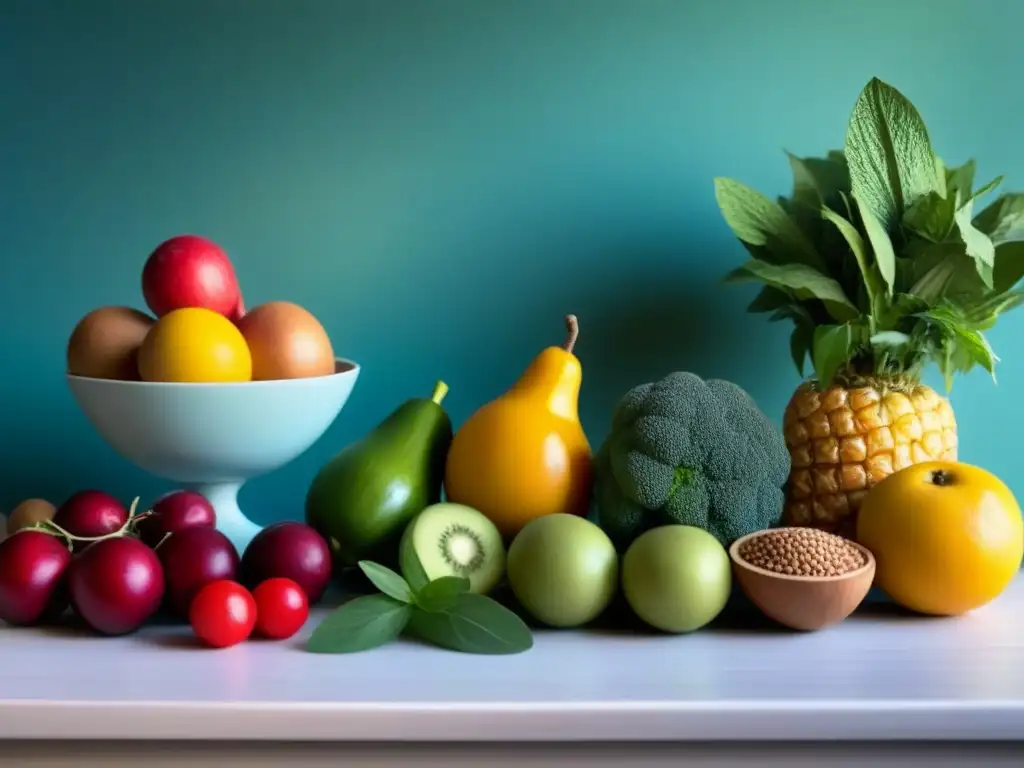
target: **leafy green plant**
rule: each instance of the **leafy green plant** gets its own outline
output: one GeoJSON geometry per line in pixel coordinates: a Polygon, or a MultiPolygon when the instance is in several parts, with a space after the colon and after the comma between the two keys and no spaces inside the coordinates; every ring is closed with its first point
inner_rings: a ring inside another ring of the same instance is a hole
{"type": "Polygon", "coordinates": [[[352,599],[327,615],[315,629],[308,642],[308,650],[317,653],[352,653],[379,647],[405,634],[436,646],[465,653],[498,655],[519,653],[532,648],[533,640],[529,627],[516,614],[489,597],[469,592],[470,582],[467,578],[448,576],[426,582],[416,590],[400,575],[387,567],[368,561],[360,561],[359,568],[381,592],[352,599]]]}
{"type": "Polygon", "coordinates": [[[975,187],[975,160],[948,168],[934,151],[923,119],[911,102],[893,87],[875,78],[861,91],[848,122],[844,147],[817,158],[788,155],[794,181],[791,194],[774,201],[737,181],[725,178],[715,179],[716,198],[726,221],[751,258],[726,276],[727,283],[758,281],[764,286],[747,310],[769,314],[772,321],[792,321],[791,354],[802,376],[808,356],[820,387],[835,381],[847,384],[863,379],[917,380],[926,364],[936,362],[950,390],[954,374],[980,366],[994,376],[997,357],[984,335],[1003,313],[1024,303],[1024,293],[1015,287],[1024,274],[1024,192],[1004,193],[976,214],[978,201],[1001,185],[1002,177],[975,187]]]}

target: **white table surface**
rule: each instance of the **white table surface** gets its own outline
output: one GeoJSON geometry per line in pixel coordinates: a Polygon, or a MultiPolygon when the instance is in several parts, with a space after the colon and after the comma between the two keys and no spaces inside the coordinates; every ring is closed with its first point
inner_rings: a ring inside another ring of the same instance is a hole
{"type": "Polygon", "coordinates": [[[866,740],[917,739],[1024,740],[1024,581],[1021,577],[997,602],[960,619],[928,619],[872,606],[822,633],[798,634],[767,628],[711,628],[686,636],[664,637],[604,632],[539,632],[533,650],[509,657],[470,656],[404,642],[356,655],[323,656],[301,650],[313,621],[292,641],[252,642],[219,651],[196,648],[187,628],[156,626],[122,639],[97,638],[70,631],[0,628],[0,739],[123,739],[317,741],[551,741],[866,740]]]}

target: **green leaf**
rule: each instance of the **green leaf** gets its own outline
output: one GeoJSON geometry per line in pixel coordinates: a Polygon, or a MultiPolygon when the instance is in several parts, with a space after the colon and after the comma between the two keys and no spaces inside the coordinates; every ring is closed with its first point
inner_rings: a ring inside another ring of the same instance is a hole
{"type": "Polygon", "coordinates": [[[955,220],[960,233],[960,237],[966,248],[967,255],[974,259],[978,274],[988,288],[993,288],[993,274],[995,251],[993,242],[989,236],[975,226],[972,221],[972,202],[968,201],[963,205],[958,207],[955,216],[955,220]]]}
{"type": "Polygon", "coordinates": [[[892,296],[895,278],[896,260],[893,245],[885,228],[868,205],[854,193],[854,200],[861,215],[864,226],[873,250],[876,265],[885,283],[888,295],[892,296]]]}
{"type": "Polygon", "coordinates": [[[455,604],[458,596],[468,592],[470,588],[470,580],[463,577],[453,576],[444,576],[429,582],[419,591],[416,597],[416,605],[424,611],[435,612],[450,610],[455,604]]]}
{"type": "Polygon", "coordinates": [[[995,247],[993,288],[1000,293],[1008,291],[1016,285],[1024,275],[1024,241],[1002,243],[995,247]]]}
{"type": "Polygon", "coordinates": [[[770,286],[765,286],[748,306],[747,311],[751,313],[761,313],[772,312],[780,308],[792,304],[795,300],[788,291],[781,290],[770,286]]]}
{"type": "Polygon", "coordinates": [[[955,217],[956,200],[954,196],[942,197],[936,192],[931,192],[921,197],[906,210],[903,219],[904,226],[931,241],[938,243],[945,240],[955,225],[955,217]]]}
{"type": "Polygon", "coordinates": [[[968,309],[965,313],[966,321],[977,330],[988,330],[994,326],[999,316],[1004,313],[1024,304],[1024,291],[1015,291],[1011,290],[990,297],[979,304],[968,309]]]}
{"type": "Polygon", "coordinates": [[[363,560],[358,562],[359,567],[371,582],[383,593],[403,603],[412,603],[414,599],[413,593],[409,585],[404,578],[394,571],[384,566],[370,561],[363,560]]]}
{"type": "Polygon", "coordinates": [[[797,323],[808,322],[812,322],[810,314],[803,306],[797,305],[782,307],[774,311],[768,318],[769,322],[779,322],[785,320],[790,320],[797,323]]]}
{"type": "MultiPolygon", "coordinates": [[[[982,333],[975,328],[970,327],[966,317],[952,306],[938,306],[919,314],[923,319],[939,327],[944,337],[953,342],[948,348],[948,358],[957,370],[965,373],[975,364],[980,365],[995,378],[995,365],[998,360],[982,333]],[[954,353],[957,349],[960,356],[958,361],[954,353]]],[[[952,387],[949,378],[950,369],[943,371],[947,381],[947,388],[952,387]]]]}
{"type": "Polygon", "coordinates": [[[943,197],[947,197],[947,176],[946,165],[938,155],[934,155],[934,159],[936,172],[937,190],[938,194],[943,197]]]}
{"type": "Polygon", "coordinates": [[[972,306],[990,292],[978,274],[975,260],[966,254],[966,246],[961,242],[951,241],[937,244],[926,243],[926,247],[907,250],[913,254],[911,276],[913,282],[910,292],[929,305],[935,305],[941,298],[960,305],[972,306]]]}
{"type": "Polygon", "coordinates": [[[939,243],[920,250],[911,262],[913,283],[909,293],[932,305],[941,298],[963,264],[967,264],[973,273],[973,263],[967,258],[962,244],[954,243],[939,243]]]}
{"type": "Polygon", "coordinates": [[[891,328],[898,325],[904,319],[925,311],[929,308],[929,304],[917,296],[906,293],[897,293],[881,315],[880,322],[881,327],[891,328]]]}
{"type": "Polygon", "coordinates": [[[849,189],[849,175],[844,158],[801,158],[787,152],[793,176],[793,191],[792,196],[795,201],[813,209],[818,209],[834,196],[837,192],[849,189]]]}
{"type": "Polygon", "coordinates": [[[531,648],[533,644],[533,638],[529,628],[516,614],[487,596],[464,592],[456,597],[454,605],[448,610],[433,612],[415,610],[408,627],[409,634],[433,645],[455,651],[477,654],[510,654],[522,652],[531,648]]]}
{"type": "Polygon", "coordinates": [[[1024,193],[1008,193],[1000,196],[988,206],[976,215],[973,222],[977,228],[989,236],[993,243],[997,245],[1006,242],[1024,240],[1024,193]]]}
{"type": "Polygon", "coordinates": [[[785,320],[789,320],[798,325],[806,325],[813,328],[815,324],[813,317],[805,305],[798,304],[792,304],[788,306],[779,308],[769,316],[769,322],[779,322],[785,320]]]}
{"type": "Polygon", "coordinates": [[[821,388],[827,387],[835,375],[849,359],[852,348],[852,330],[849,324],[819,326],[814,333],[812,359],[817,379],[821,388]]]}
{"type": "Polygon", "coordinates": [[[973,202],[997,188],[1002,182],[1004,177],[1000,175],[977,190],[972,193],[965,191],[963,193],[965,200],[973,202]]]}
{"type": "Polygon", "coordinates": [[[750,259],[742,266],[727,275],[725,280],[732,283],[747,282],[757,280],[775,288],[791,290],[800,300],[818,299],[822,301],[835,319],[845,321],[859,316],[859,312],[854,304],[848,299],[839,283],[814,268],[801,264],[772,264],[756,259],[750,259]]]}
{"type": "Polygon", "coordinates": [[[793,219],[787,214],[783,208],[760,193],[732,179],[715,178],[715,195],[723,216],[737,238],[751,246],[763,247],[774,260],[783,263],[793,262],[815,266],[821,265],[821,259],[810,242],[793,219]]]}
{"type": "Polygon", "coordinates": [[[870,341],[873,346],[896,349],[906,346],[911,342],[911,338],[908,334],[897,331],[885,331],[874,334],[870,337],[870,341]]]}
{"type": "Polygon", "coordinates": [[[355,598],[329,613],[314,630],[308,642],[308,650],[315,653],[347,653],[365,651],[385,644],[397,638],[407,626],[414,611],[414,607],[384,594],[374,594],[355,598]]]}
{"type": "Polygon", "coordinates": [[[954,199],[956,191],[961,191],[965,200],[971,196],[976,168],[975,159],[971,158],[959,167],[945,169],[946,190],[942,196],[954,199]]]}
{"type": "Polygon", "coordinates": [[[804,323],[796,325],[791,333],[790,342],[790,346],[791,356],[801,378],[804,376],[805,363],[806,358],[812,347],[814,335],[814,326],[804,323]]]}
{"type": "MultiPolygon", "coordinates": [[[[967,353],[974,363],[978,364],[992,376],[994,381],[996,377],[995,367],[999,359],[992,349],[989,343],[981,331],[974,329],[964,331],[958,338],[967,353]]],[[[965,371],[970,369],[965,367],[965,371]]]]}
{"type": "Polygon", "coordinates": [[[846,241],[853,254],[869,297],[872,308],[881,299],[885,292],[869,259],[867,249],[859,232],[852,223],[831,209],[823,206],[822,211],[823,217],[835,225],[846,241]]]}
{"type": "Polygon", "coordinates": [[[934,155],[924,121],[912,103],[897,90],[874,77],[859,95],[848,124],[845,145],[845,155],[849,168],[852,192],[874,215],[884,230],[889,231],[901,221],[904,211],[919,198],[933,191],[940,191],[934,155]]]}

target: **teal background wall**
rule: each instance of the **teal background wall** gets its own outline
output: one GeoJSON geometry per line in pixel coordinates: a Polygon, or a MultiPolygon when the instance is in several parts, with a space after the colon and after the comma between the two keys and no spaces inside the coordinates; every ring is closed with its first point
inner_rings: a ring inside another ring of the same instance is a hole
{"type": "MultiPolygon", "coordinates": [[[[754,289],[719,287],[717,279],[744,256],[717,213],[712,177],[731,174],[773,195],[789,188],[784,148],[810,155],[841,144],[849,111],[861,87],[876,74],[903,90],[923,112],[938,150],[951,162],[977,157],[980,177],[1006,173],[1008,187],[1024,187],[1024,105],[1014,94],[1024,7],[1003,1],[875,0],[847,3],[804,0],[578,0],[384,2],[333,0],[1,1],[0,13],[0,508],[33,494],[59,500],[81,486],[147,498],[167,487],[119,458],[97,437],[77,410],[62,378],[66,338],[81,315],[100,304],[142,304],[139,271],[153,246],[182,231],[206,234],[230,250],[250,304],[273,299],[295,300],[320,316],[340,353],[360,361],[365,371],[347,408],[325,437],[296,463],[248,485],[241,501],[258,522],[300,516],[305,488],[319,464],[409,396],[427,395],[438,376],[452,386],[447,404],[455,424],[506,387],[543,346],[561,341],[563,313],[579,313],[582,331],[578,351],[584,366],[583,421],[594,444],[604,436],[610,408],[626,388],[678,368],[733,379],[777,419],[798,379],[788,357],[787,328],[742,313],[754,289]]],[[[1024,425],[1022,315],[1005,317],[990,339],[1004,359],[996,388],[982,372],[960,380],[952,393],[962,430],[962,459],[989,466],[1021,493],[1019,444],[1024,425]]]]}

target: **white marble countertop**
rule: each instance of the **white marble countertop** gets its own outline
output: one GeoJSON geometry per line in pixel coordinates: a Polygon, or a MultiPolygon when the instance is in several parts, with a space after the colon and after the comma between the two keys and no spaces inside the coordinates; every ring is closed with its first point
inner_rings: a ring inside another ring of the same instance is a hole
{"type": "Polygon", "coordinates": [[[356,655],[321,656],[301,650],[313,622],[296,638],[282,643],[250,642],[218,652],[195,647],[187,628],[156,626],[126,638],[108,639],[55,630],[0,628],[0,739],[118,739],[349,741],[626,741],[753,740],[1024,739],[1024,577],[994,603],[961,619],[930,619],[899,614],[888,606],[868,606],[840,625],[818,633],[798,634],[770,628],[714,628],[685,636],[663,637],[604,632],[539,632],[533,650],[511,657],[469,656],[404,642],[356,655]]]}

